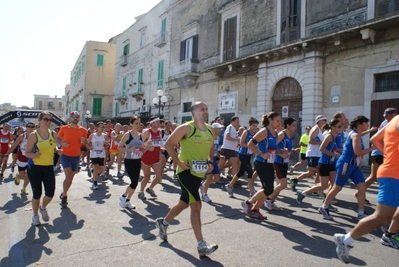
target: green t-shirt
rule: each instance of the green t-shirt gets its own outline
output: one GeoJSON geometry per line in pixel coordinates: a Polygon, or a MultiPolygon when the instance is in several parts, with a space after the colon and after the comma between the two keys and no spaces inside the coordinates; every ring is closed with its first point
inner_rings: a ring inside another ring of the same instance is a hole
{"type": "MultiPolygon", "coordinates": [[[[305,134],[302,135],[300,139],[300,143],[301,141],[302,143],[307,145],[309,141],[309,135],[305,133],[305,134]]],[[[300,153],[302,154],[306,154],[307,146],[301,146],[300,149],[300,153]]]]}
{"type": "MultiPolygon", "coordinates": [[[[190,126],[190,132],[189,137],[180,140],[180,149],[179,160],[188,163],[190,166],[190,170],[191,174],[200,178],[203,178],[207,170],[208,166],[208,160],[210,151],[213,144],[214,137],[210,126],[206,123],[207,130],[202,131],[195,127],[194,123],[195,122],[191,121],[186,123],[190,126]]],[[[180,173],[184,170],[178,166],[177,167],[176,173],[180,173]]]]}

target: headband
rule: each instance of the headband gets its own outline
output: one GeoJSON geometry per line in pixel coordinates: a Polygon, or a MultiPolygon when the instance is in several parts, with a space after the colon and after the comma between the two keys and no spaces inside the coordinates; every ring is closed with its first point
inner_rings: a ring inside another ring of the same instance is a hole
{"type": "Polygon", "coordinates": [[[327,121],[326,117],[324,116],[321,117],[317,119],[316,118],[316,123],[317,123],[322,120],[326,120],[327,121]]]}
{"type": "Polygon", "coordinates": [[[161,121],[160,120],[157,116],[157,118],[155,118],[149,122],[151,124],[157,121],[161,121]]]}

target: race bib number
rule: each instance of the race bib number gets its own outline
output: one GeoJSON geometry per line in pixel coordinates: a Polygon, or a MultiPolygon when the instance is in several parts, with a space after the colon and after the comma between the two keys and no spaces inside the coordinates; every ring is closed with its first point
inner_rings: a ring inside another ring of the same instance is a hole
{"type": "Polygon", "coordinates": [[[271,149],[268,150],[269,157],[267,161],[267,163],[274,163],[276,152],[275,150],[271,149]]]}
{"type": "Polygon", "coordinates": [[[8,143],[9,141],[9,139],[7,138],[0,138],[0,143],[8,143]]]}
{"type": "Polygon", "coordinates": [[[161,145],[161,140],[159,139],[153,139],[152,142],[153,146],[156,147],[160,147],[161,145]]]}
{"type": "Polygon", "coordinates": [[[94,150],[95,154],[99,155],[103,153],[103,150],[95,150],[95,152],[94,150]]]}
{"type": "Polygon", "coordinates": [[[134,159],[139,159],[141,158],[143,154],[141,148],[137,148],[132,152],[131,153],[131,157],[134,159]]]}
{"type": "Polygon", "coordinates": [[[203,160],[193,160],[192,163],[192,170],[197,174],[205,173],[208,169],[208,162],[203,160]]]}

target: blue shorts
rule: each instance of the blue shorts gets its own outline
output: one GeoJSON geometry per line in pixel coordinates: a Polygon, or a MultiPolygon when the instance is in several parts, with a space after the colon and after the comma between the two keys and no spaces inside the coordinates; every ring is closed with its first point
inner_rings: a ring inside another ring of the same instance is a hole
{"type": "Polygon", "coordinates": [[[60,162],[64,170],[66,168],[71,168],[72,171],[75,172],[77,171],[80,159],[80,156],[77,156],[73,157],[67,156],[62,154],[60,157],[60,162]]]}
{"type": "Polygon", "coordinates": [[[213,166],[214,164],[212,172],[208,173],[207,172],[207,176],[209,174],[214,174],[212,175],[219,174],[220,174],[220,171],[218,165],[216,161],[217,161],[217,157],[214,157],[213,160],[213,166]]]}
{"type": "Polygon", "coordinates": [[[348,180],[350,177],[355,185],[356,185],[360,183],[364,183],[365,179],[363,174],[358,166],[353,165],[346,163],[340,163],[336,165],[336,175],[335,184],[339,186],[343,187],[348,180]]]}
{"type": "Polygon", "coordinates": [[[382,177],[378,178],[379,186],[379,191],[377,197],[377,202],[381,204],[389,206],[395,208],[395,209],[399,207],[399,181],[398,179],[382,177]]]}
{"type": "Polygon", "coordinates": [[[310,167],[316,168],[318,166],[318,162],[320,158],[321,157],[308,157],[306,158],[307,160],[307,165],[310,167]]]}

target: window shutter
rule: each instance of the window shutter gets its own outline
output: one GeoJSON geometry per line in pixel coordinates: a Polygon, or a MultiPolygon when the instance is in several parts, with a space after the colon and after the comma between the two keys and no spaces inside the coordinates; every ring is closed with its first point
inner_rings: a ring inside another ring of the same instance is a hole
{"type": "Polygon", "coordinates": [[[181,41],[180,50],[180,61],[181,61],[185,60],[185,56],[186,50],[185,52],[186,46],[186,41],[184,40],[185,41],[181,41]]]}
{"type": "Polygon", "coordinates": [[[286,31],[288,27],[287,22],[287,18],[289,13],[288,10],[289,6],[287,2],[288,0],[281,0],[281,43],[284,43],[286,40],[286,31]]]}
{"type": "Polygon", "coordinates": [[[228,45],[227,43],[228,37],[227,39],[228,33],[227,35],[228,29],[228,22],[226,19],[224,22],[224,29],[223,44],[224,44],[223,47],[223,60],[226,61],[227,59],[227,49],[228,45]]]}
{"type": "Polygon", "coordinates": [[[138,74],[138,87],[137,92],[142,92],[142,86],[141,82],[143,81],[143,69],[139,69],[138,74]]]}
{"type": "Polygon", "coordinates": [[[118,102],[116,102],[115,105],[115,117],[118,116],[119,112],[118,108],[119,108],[118,106],[118,102]]]}
{"type": "Polygon", "coordinates": [[[122,96],[125,96],[126,94],[126,76],[123,77],[122,86],[122,96]]]}
{"type": "Polygon", "coordinates": [[[157,88],[161,88],[163,87],[164,65],[164,60],[160,60],[158,63],[158,77],[157,88]]]}
{"type": "Polygon", "coordinates": [[[198,59],[198,35],[199,34],[193,36],[193,50],[192,54],[193,52],[192,58],[194,59],[198,59]]]}
{"type": "Polygon", "coordinates": [[[225,53],[225,60],[235,59],[236,55],[236,34],[237,20],[237,16],[233,18],[227,19],[225,22],[225,27],[224,32],[225,30],[225,36],[224,41],[225,39],[225,44],[224,44],[226,52],[225,53]]]}
{"type": "Polygon", "coordinates": [[[161,23],[161,40],[162,42],[166,41],[166,18],[164,18],[161,23]]]}
{"type": "Polygon", "coordinates": [[[123,53],[124,56],[129,55],[130,49],[130,44],[127,44],[124,46],[123,53]]]}

